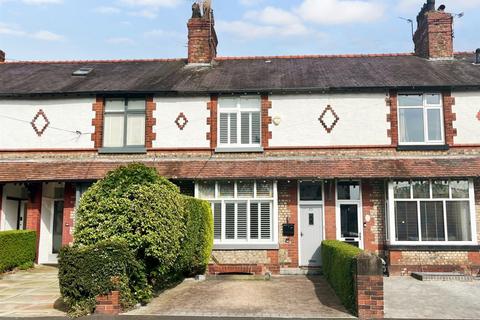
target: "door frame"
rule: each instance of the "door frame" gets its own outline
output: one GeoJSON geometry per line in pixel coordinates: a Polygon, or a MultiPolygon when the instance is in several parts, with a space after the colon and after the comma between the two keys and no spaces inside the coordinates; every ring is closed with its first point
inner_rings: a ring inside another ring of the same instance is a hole
{"type": "Polygon", "coordinates": [[[364,229],[363,225],[364,221],[363,212],[362,180],[345,180],[339,179],[341,180],[335,180],[335,201],[336,223],[336,239],[342,241],[346,241],[341,236],[341,226],[340,205],[357,205],[358,209],[358,224],[359,238],[358,240],[360,249],[364,249],[364,229]],[[343,182],[341,181],[358,182],[359,184],[359,200],[338,200],[338,182],[343,182]]]}
{"type": "MultiPolygon", "coordinates": [[[[317,182],[321,183],[322,187],[322,201],[300,201],[300,185],[303,180],[297,180],[297,220],[298,230],[297,234],[298,250],[298,267],[309,267],[307,266],[303,266],[301,262],[302,260],[301,235],[300,237],[301,231],[301,208],[304,207],[317,207],[315,208],[321,207],[322,231],[322,237],[321,241],[325,240],[325,204],[324,206],[325,200],[325,180],[314,181],[316,180],[304,180],[309,181],[317,182]]],[[[321,246],[321,242],[319,245],[321,246]]]]}

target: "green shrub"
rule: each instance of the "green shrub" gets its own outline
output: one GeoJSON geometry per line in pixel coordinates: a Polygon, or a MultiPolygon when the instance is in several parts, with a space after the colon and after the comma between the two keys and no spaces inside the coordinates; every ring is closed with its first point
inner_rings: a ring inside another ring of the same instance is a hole
{"type": "Polygon", "coordinates": [[[71,316],[81,316],[89,314],[94,310],[96,303],[95,298],[99,295],[107,294],[115,290],[120,291],[120,299],[123,310],[127,310],[139,302],[145,302],[151,298],[151,289],[147,282],[144,266],[138,262],[126,243],[119,241],[104,241],[92,246],[78,247],[65,247],[61,249],[59,256],[59,278],[61,294],[71,316]]]}
{"type": "Polygon", "coordinates": [[[185,215],[186,235],[182,244],[178,265],[181,269],[180,271],[186,276],[192,276],[204,273],[209,262],[213,246],[213,218],[210,204],[205,201],[190,197],[185,197],[185,215]]]}
{"type": "Polygon", "coordinates": [[[356,259],[359,254],[362,253],[362,250],[349,244],[340,241],[328,240],[322,242],[321,250],[322,260],[322,269],[325,277],[330,284],[345,307],[353,313],[356,313],[356,302],[354,277],[356,270],[356,259]]]}
{"type": "Polygon", "coordinates": [[[175,185],[158,175],[155,169],[147,167],[141,164],[131,164],[108,173],[106,177],[96,183],[85,192],[81,199],[76,214],[77,218],[74,237],[76,246],[83,245],[93,245],[101,241],[116,239],[125,241],[133,252],[138,260],[144,262],[149,280],[153,283],[163,280],[171,275],[179,255],[181,243],[185,233],[183,197],[175,185]]]}
{"type": "Polygon", "coordinates": [[[36,254],[36,231],[13,230],[15,231],[6,231],[0,232],[0,273],[19,267],[33,266],[36,254]]]}

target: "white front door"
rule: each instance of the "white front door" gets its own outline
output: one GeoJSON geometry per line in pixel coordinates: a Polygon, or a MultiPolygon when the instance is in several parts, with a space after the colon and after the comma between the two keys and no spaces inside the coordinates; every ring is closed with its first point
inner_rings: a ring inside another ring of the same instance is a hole
{"type": "Polygon", "coordinates": [[[323,237],[322,205],[302,205],[300,209],[300,265],[313,267],[317,266],[321,266],[321,244],[323,237]]]}
{"type": "Polygon", "coordinates": [[[39,263],[44,264],[56,264],[58,261],[57,257],[62,245],[63,217],[63,209],[64,205],[63,200],[55,200],[43,197],[42,201],[41,224],[39,251],[39,263]]]}

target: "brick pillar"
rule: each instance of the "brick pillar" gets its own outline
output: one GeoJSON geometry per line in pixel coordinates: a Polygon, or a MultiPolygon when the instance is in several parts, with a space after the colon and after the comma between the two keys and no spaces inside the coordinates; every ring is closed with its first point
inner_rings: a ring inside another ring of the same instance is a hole
{"type": "Polygon", "coordinates": [[[335,180],[328,180],[324,185],[324,193],[325,197],[324,201],[325,207],[324,211],[325,217],[325,240],[336,240],[337,236],[336,231],[336,211],[335,180]]]}
{"type": "Polygon", "coordinates": [[[62,239],[62,247],[73,243],[74,214],[75,209],[76,191],[74,183],[65,183],[64,200],[63,224],[62,239]]]}
{"type": "Polygon", "coordinates": [[[121,312],[120,299],[120,292],[118,291],[112,291],[110,294],[98,296],[96,299],[96,303],[95,314],[117,315],[121,312]]]}
{"type": "Polygon", "coordinates": [[[40,233],[41,217],[42,197],[42,185],[43,184],[39,183],[29,185],[29,190],[30,194],[27,206],[26,229],[36,231],[37,242],[36,247],[36,254],[37,252],[36,262],[38,262],[39,245],[40,233]]]}
{"type": "Polygon", "coordinates": [[[383,273],[382,261],[379,257],[373,254],[363,253],[357,258],[357,270],[355,280],[356,299],[357,305],[358,317],[361,319],[384,319],[384,296],[383,273]]]}
{"type": "Polygon", "coordinates": [[[279,259],[279,263],[284,267],[295,268],[299,266],[298,245],[299,240],[298,215],[298,185],[297,181],[278,181],[278,196],[279,218],[279,224],[278,228],[279,232],[280,249],[281,253],[279,259]],[[287,219],[289,224],[294,224],[294,237],[284,237],[282,233],[282,227],[284,223],[287,223],[287,219]]]}
{"type": "Polygon", "coordinates": [[[362,180],[362,207],[365,224],[364,229],[364,242],[365,250],[371,252],[378,254],[383,254],[385,239],[385,231],[387,227],[385,224],[385,189],[383,180],[362,180]]]}
{"type": "Polygon", "coordinates": [[[210,112],[210,117],[207,118],[207,125],[210,126],[210,130],[211,131],[207,132],[206,139],[211,142],[210,143],[210,147],[213,151],[217,146],[217,120],[218,100],[218,96],[216,95],[211,95],[211,99],[207,104],[207,108],[210,112]]]}

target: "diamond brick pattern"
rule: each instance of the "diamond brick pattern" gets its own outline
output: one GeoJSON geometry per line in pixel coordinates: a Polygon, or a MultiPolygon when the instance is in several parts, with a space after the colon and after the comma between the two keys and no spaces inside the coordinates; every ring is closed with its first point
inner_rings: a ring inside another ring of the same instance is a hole
{"type": "Polygon", "coordinates": [[[180,130],[183,130],[189,122],[187,118],[183,112],[181,112],[178,116],[175,121],[175,123],[180,130]]]}
{"type": "Polygon", "coordinates": [[[36,115],[30,123],[31,123],[32,127],[38,136],[41,137],[49,126],[51,124],[50,123],[45,113],[41,108],[37,113],[36,115]]]}
{"type": "Polygon", "coordinates": [[[340,119],[336,113],[330,105],[328,105],[324,110],[319,119],[318,119],[326,131],[327,133],[331,133],[332,131],[335,127],[340,119]]]}

